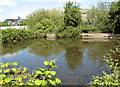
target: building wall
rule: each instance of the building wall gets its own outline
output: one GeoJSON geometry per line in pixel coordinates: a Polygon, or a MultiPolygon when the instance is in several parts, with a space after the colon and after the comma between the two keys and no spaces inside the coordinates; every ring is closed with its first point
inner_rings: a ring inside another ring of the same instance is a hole
{"type": "Polygon", "coordinates": [[[29,27],[25,26],[10,26],[6,27],[0,27],[1,30],[4,30],[8,28],[12,28],[21,29],[25,29],[23,28],[27,29],[29,27]]]}

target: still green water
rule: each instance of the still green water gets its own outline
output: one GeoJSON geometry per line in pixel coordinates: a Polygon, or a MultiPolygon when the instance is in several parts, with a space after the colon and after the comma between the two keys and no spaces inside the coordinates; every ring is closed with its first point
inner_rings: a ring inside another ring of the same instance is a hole
{"type": "Polygon", "coordinates": [[[62,82],[63,85],[83,85],[87,84],[92,80],[92,76],[95,75],[101,76],[103,75],[102,71],[108,71],[106,72],[111,73],[110,69],[106,66],[106,64],[103,60],[103,56],[107,54],[111,48],[112,49],[117,43],[117,40],[101,40],[95,39],[97,40],[89,39],[88,40],[82,39],[59,39],[55,40],[39,39],[34,39],[36,40],[31,40],[23,42],[14,43],[10,44],[2,44],[2,52],[1,56],[2,62],[6,63],[7,62],[16,62],[23,66],[27,67],[30,72],[33,70],[37,70],[38,67],[45,68],[44,64],[42,63],[46,60],[58,59],[56,65],[59,67],[52,70],[55,70],[57,72],[56,77],[60,78],[62,82]]]}

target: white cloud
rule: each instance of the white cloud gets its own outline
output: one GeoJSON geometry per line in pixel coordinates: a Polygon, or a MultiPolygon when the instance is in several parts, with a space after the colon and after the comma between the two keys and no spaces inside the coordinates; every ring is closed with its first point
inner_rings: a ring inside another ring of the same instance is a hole
{"type": "Polygon", "coordinates": [[[117,0],[99,0],[97,1],[106,2],[115,2],[117,0]]]}
{"type": "Polygon", "coordinates": [[[28,2],[33,2],[35,0],[25,0],[28,2]]]}
{"type": "Polygon", "coordinates": [[[0,12],[4,12],[5,11],[1,6],[0,8],[0,12]]]}
{"type": "Polygon", "coordinates": [[[82,0],[57,0],[60,2],[68,2],[69,1],[74,2],[78,2],[79,3],[84,1],[82,0]]]}
{"type": "Polygon", "coordinates": [[[82,3],[80,2],[101,2],[99,1],[104,2],[113,2],[118,0],[57,0],[60,2],[68,2],[69,1],[82,3]]]}
{"type": "Polygon", "coordinates": [[[7,58],[12,57],[17,55],[21,53],[14,53],[12,54],[6,54],[2,57],[7,58]]]}
{"type": "Polygon", "coordinates": [[[0,0],[0,13],[6,11],[7,8],[16,6],[17,4],[17,2],[12,0],[0,0]]]}
{"type": "Polygon", "coordinates": [[[0,6],[6,6],[17,5],[17,2],[12,0],[0,0],[0,6]]]}
{"type": "Polygon", "coordinates": [[[75,2],[82,2],[84,0],[25,0],[23,1],[32,2],[66,2],[70,1],[75,2]]]}

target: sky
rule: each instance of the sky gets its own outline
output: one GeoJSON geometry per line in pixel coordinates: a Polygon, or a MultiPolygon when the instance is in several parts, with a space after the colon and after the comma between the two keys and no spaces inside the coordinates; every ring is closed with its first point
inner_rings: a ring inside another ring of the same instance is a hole
{"type": "Polygon", "coordinates": [[[13,19],[11,18],[17,19],[19,15],[22,19],[25,19],[27,15],[28,15],[36,10],[43,9],[43,8],[46,9],[51,9],[59,7],[63,7],[64,6],[66,2],[71,1],[77,2],[81,4],[81,6],[79,7],[88,9],[91,8],[94,4],[95,6],[98,2],[102,1],[103,2],[113,2],[116,0],[0,0],[0,21],[4,21],[6,19],[13,19]]]}

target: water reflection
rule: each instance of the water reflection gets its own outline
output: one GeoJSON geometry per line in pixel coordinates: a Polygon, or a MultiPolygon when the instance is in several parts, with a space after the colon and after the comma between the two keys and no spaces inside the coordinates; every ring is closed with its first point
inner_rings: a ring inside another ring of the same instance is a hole
{"type": "Polygon", "coordinates": [[[51,40],[39,39],[35,41],[30,47],[29,52],[32,54],[38,55],[45,58],[49,57],[53,54],[57,56],[58,55],[64,51],[64,50],[59,44],[59,42],[58,44],[56,40],[53,41],[51,40]]]}
{"type": "Polygon", "coordinates": [[[38,68],[39,67],[45,68],[43,65],[43,61],[53,59],[58,59],[57,63],[56,63],[58,67],[57,69],[53,69],[57,72],[57,76],[55,77],[59,77],[62,81],[63,83],[61,84],[72,85],[76,85],[87,84],[91,79],[92,75],[102,75],[102,71],[107,70],[109,73],[110,71],[105,65],[105,63],[102,58],[109,50],[113,48],[114,44],[115,46],[117,41],[115,41],[101,42],[89,41],[91,42],[84,40],[86,41],[79,39],[61,39],[51,40],[41,39],[38,39],[34,40],[30,40],[25,42],[21,42],[12,44],[2,44],[2,55],[3,62],[17,62],[21,65],[26,67],[31,71],[38,68]]]}
{"type": "Polygon", "coordinates": [[[21,50],[23,50],[27,48],[32,44],[34,44],[32,43],[36,40],[28,40],[30,41],[26,41],[22,42],[23,41],[16,43],[3,43],[2,46],[2,54],[0,56],[2,56],[6,54],[11,54],[16,53],[21,50]]]}
{"type": "Polygon", "coordinates": [[[65,55],[65,59],[67,62],[67,66],[71,69],[73,70],[77,68],[76,67],[77,65],[81,65],[83,57],[82,59],[82,55],[84,50],[81,46],[82,46],[82,44],[80,40],[70,39],[62,39],[58,40],[58,41],[61,47],[62,45],[63,49],[64,47],[66,51],[65,55]]]}

